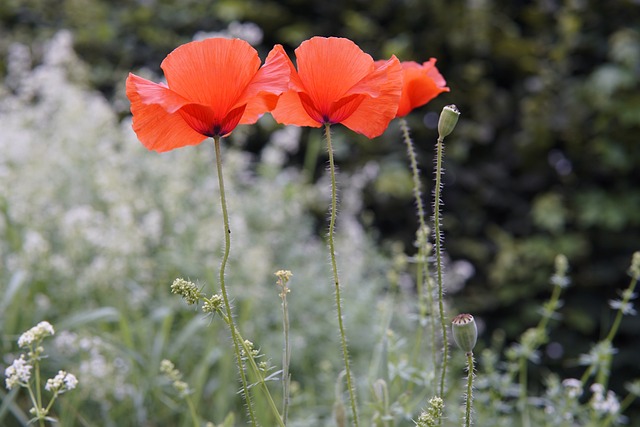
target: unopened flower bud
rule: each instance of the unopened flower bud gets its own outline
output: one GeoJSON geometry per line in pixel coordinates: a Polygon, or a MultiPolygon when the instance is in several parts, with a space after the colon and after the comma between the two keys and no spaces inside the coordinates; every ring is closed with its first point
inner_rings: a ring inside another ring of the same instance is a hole
{"type": "Polygon", "coordinates": [[[471,352],[475,346],[477,341],[477,327],[474,318],[471,314],[460,314],[453,319],[452,324],[452,332],[454,340],[461,349],[467,353],[471,352]]]}
{"type": "Polygon", "coordinates": [[[458,109],[455,105],[451,104],[444,107],[440,115],[438,125],[438,129],[439,137],[443,138],[451,134],[457,124],[460,113],[458,109]]]}

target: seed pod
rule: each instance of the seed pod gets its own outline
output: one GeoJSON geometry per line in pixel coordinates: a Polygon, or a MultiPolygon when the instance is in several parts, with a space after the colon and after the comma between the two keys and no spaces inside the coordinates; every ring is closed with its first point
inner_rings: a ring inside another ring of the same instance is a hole
{"type": "Polygon", "coordinates": [[[444,107],[440,115],[438,125],[438,132],[441,139],[451,134],[457,124],[460,112],[456,106],[452,104],[444,107]]]}
{"type": "Polygon", "coordinates": [[[460,314],[453,319],[452,324],[452,332],[455,342],[461,349],[467,353],[472,351],[477,341],[477,327],[474,318],[471,314],[460,314]]]}

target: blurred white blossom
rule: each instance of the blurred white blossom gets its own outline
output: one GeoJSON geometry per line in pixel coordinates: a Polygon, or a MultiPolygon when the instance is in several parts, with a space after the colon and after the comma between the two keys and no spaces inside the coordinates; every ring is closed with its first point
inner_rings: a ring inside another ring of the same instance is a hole
{"type": "Polygon", "coordinates": [[[30,381],[32,367],[25,359],[23,354],[20,358],[15,359],[11,365],[5,369],[6,383],[6,388],[10,390],[17,386],[26,384],[30,381]]]}

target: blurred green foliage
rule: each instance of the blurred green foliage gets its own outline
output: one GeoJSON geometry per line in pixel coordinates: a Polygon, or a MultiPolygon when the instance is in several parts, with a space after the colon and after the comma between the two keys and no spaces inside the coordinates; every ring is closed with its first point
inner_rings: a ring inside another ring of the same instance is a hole
{"type": "MultiPolygon", "coordinates": [[[[426,186],[429,190],[435,131],[434,113],[447,103],[456,103],[463,113],[457,129],[447,141],[444,224],[447,249],[452,259],[467,259],[475,266],[476,274],[455,298],[457,308],[483,317],[489,329],[504,328],[511,337],[537,321],[536,302],[549,295],[548,279],[555,254],[562,252],[569,258],[575,279],[564,308],[567,323],[586,335],[575,344],[560,331],[551,338],[564,343],[566,352],[583,351],[609,319],[603,318],[602,301],[616,297],[616,290],[626,285],[625,271],[630,254],[640,246],[640,29],[640,6],[637,0],[554,0],[540,1],[482,0],[356,0],[311,2],[299,0],[222,0],[216,1],[176,0],[6,0],[0,3],[0,58],[4,58],[10,42],[44,40],[61,27],[73,31],[77,53],[90,65],[91,84],[122,106],[125,73],[145,67],[158,73],[163,56],[199,31],[220,31],[233,21],[253,22],[263,30],[262,53],[276,43],[283,43],[289,52],[312,35],[348,36],[376,58],[396,54],[402,60],[423,61],[435,56],[451,90],[409,117],[426,186]]],[[[381,229],[381,239],[402,240],[409,249],[416,229],[408,176],[397,168],[405,159],[398,128],[393,123],[386,135],[372,142],[353,135],[338,156],[343,170],[357,170],[373,159],[381,165],[381,173],[368,190],[363,217],[381,229]]],[[[622,330],[622,343],[638,341],[638,321],[631,319],[628,327],[622,330]]],[[[251,135],[246,147],[259,153],[264,135],[251,135]]],[[[616,369],[639,369],[623,355],[635,348],[632,344],[620,358],[628,363],[616,369]]],[[[309,166],[302,153],[290,159],[309,166]]],[[[322,157],[316,160],[317,170],[324,168],[322,157]]]]}

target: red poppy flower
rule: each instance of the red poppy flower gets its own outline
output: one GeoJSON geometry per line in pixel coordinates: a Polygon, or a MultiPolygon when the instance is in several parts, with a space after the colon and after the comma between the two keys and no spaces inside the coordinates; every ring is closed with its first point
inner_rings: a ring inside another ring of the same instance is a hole
{"type": "MultiPolygon", "coordinates": [[[[425,62],[421,65],[415,62],[409,61],[402,62],[403,74],[403,88],[397,112],[395,117],[403,117],[410,113],[413,109],[424,105],[443,92],[448,92],[450,89],[446,85],[446,81],[435,66],[436,58],[432,58],[427,62],[425,62]]],[[[376,64],[382,65],[385,61],[377,61],[376,64]]]]}
{"type": "Polygon", "coordinates": [[[276,121],[283,124],[317,127],[327,124],[341,123],[349,128],[370,138],[376,137],[384,132],[390,121],[395,117],[402,86],[402,67],[395,56],[377,67],[372,58],[351,41],[343,38],[333,38],[314,37],[302,43],[295,51],[298,70],[290,63],[291,71],[291,78],[288,91],[282,94],[272,114],[276,121]]]}
{"type": "Polygon", "coordinates": [[[239,124],[255,123],[262,114],[273,109],[277,103],[278,97],[288,86],[290,61],[279,44],[270,52],[263,67],[256,50],[245,41],[237,39],[212,38],[188,43],[177,48],[165,58],[161,65],[168,84],[157,84],[132,74],[126,80],[126,94],[130,101],[133,118],[133,128],[141,142],[149,149],[162,152],[185,146],[198,144],[208,137],[228,135],[239,124]]]}

